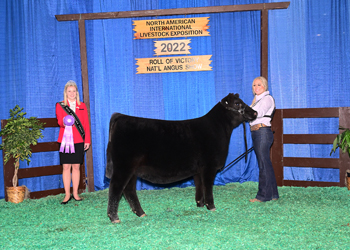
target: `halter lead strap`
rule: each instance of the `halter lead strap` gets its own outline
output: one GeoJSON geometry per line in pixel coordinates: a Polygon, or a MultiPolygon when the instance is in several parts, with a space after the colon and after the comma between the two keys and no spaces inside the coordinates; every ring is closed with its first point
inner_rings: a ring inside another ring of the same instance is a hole
{"type": "MultiPolygon", "coordinates": [[[[241,108],[237,110],[231,107],[224,106],[224,104],[220,102],[227,110],[238,112],[239,114],[244,115],[245,113],[244,111],[247,106],[248,105],[244,103],[241,108]]],[[[247,162],[247,156],[248,152],[247,147],[246,130],[246,126],[244,120],[243,122],[243,131],[244,135],[245,149],[246,149],[245,154],[245,162],[247,162]]],[[[220,171],[223,170],[222,168],[220,171]]],[[[226,165],[225,169],[227,167],[226,165]]]]}

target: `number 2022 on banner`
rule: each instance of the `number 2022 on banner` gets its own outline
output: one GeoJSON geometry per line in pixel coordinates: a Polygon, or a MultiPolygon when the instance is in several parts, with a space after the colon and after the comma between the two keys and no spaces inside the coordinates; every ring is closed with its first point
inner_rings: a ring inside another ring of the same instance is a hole
{"type": "Polygon", "coordinates": [[[189,48],[190,49],[192,48],[188,45],[191,41],[191,39],[184,39],[180,40],[168,40],[158,41],[154,41],[155,45],[154,43],[156,49],[154,50],[156,56],[167,55],[190,54],[189,48]]]}

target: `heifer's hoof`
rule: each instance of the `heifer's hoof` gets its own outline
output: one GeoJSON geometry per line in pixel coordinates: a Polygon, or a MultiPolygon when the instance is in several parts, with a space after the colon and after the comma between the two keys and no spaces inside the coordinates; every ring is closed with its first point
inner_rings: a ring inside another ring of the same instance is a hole
{"type": "Polygon", "coordinates": [[[213,205],[210,205],[206,204],[207,209],[211,211],[215,211],[216,209],[217,208],[213,205]]]}
{"type": "Polygon", "coordinates": [[[139,217],[144,217],[148,215],[145,214],[143,214],[139,217]]]}
{"type": "Polygon", "coordinates": [[[112,223],[118,223],[122,222],[120,221],[118,216],[114,216],[114,218],[109,214],[107,214],[112,223]]]}
{"type": "Polygon", "coordinates": [[[197,201],[197,207],[204,207],[204,203],[199,201],[197,201]]]}
{"type": "Polygon", "coordinates": [[[141,211],[133,211],[138,217],[142,217],[145,216],[145,212],[143,210],[141,211]]]}

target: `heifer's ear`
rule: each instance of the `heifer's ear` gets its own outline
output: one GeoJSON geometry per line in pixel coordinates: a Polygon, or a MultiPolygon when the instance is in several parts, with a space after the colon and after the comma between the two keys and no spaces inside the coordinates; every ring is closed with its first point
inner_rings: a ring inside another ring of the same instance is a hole
{"type": "Polygon", "coordinates": [[[239,98],[239,94],[237,93],[236,92],[235,97],[239,98]]]}
{"type": "Polygon", "coordinates": [[[229,95],[225,97],[221,100],[221,104],[225,106],[229,104],[228,100],[230,95],[232,94],[229,94],[229,95]]]}
{"type": "Polygon", "coordinates": [[[228,98],[233,98],[235,94],[234,93],[230,93],[225,97],[228,98]]]}

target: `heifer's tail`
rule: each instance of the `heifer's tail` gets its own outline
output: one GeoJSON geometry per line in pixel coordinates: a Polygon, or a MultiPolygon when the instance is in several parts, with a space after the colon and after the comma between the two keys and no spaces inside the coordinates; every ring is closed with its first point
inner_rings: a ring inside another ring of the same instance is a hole
{"type": "Polygon", "coordinates": [[[107,163],[105,175],[107,178],[111,179],[113,172],[113,162],[111,156],[110,148],[111,148],[110,142],[108,142],[107,151],[107,163]]]}
{"type": "Polygon", "coordinates": [[[110,179],[111,179],[113,173],[113,169],[112,152],[112,143],[111,145],[112,134],[115,129],[115,126],[117,122],[117,118],[123,114],[118,113],[114,113],[111,117],[110,121],[109,130],[109,139],[107,147],[107,163],[105,176],[110,179]]]}

